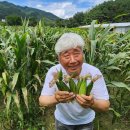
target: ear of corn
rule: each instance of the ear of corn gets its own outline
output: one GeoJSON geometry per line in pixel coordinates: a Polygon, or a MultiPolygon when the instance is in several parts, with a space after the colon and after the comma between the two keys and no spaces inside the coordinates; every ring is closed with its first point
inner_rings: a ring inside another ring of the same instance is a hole
{"type": "Polygon", "coordinates": [[[96,76],[92,78],[90,74],[85,76],[84,78],[84,76],[80,77],[77,83],[77,85],[74,81],[73,78],[73,74],[70,76],[68,81],[69,85],[68,87],[65,81],[65,78],[62,77],[64,76],[62,71],[61,69],[58,73],[58,79],[56,80],[56,84],[58,88],[60,91],[64,91],[73,92],[73,93],[81,95],[82,94],[89,96],[91,91],[93,87],[94,82],[100,78],[102,76],[100,75],[96,75],[96,76]],[[90,82],[87,86],[86,82],[88,78],[92,80],[90,82]]]}
{"type": "Polygon", "coordinates": [[[59,82],[56,82],[56,83],[58,90],[63,91],[63,89],[59,82]]]}
{"type": "Polygon", "coordinates": [[[61,69],[58,73],[58,77],[59,81],[62,81],[63,79],[63,74],[61,69]]]}
{"type": "Polygon", "coordinates": [[[70,78],[69,83],[70,88],[71,92],[76,93],[76,85],[72,78],[70,78]]]}
{"type": "Polygon", "coordinates": [[[91,81],[88,85],[86,89],[88,89],[86,91],[86,95],[89,96],[93,86],[93,81],[91,81]]]}
{"type": "Polygon", "coordinates": [[[61,87],[63,90],[61,91],[66,91],[70,92],[70,90],[68,86],[62,81],[59,81],[59,83],[61,87]]]}
{"type": "Polygon", "coordinates": [[[79,95],[83,94],[86,95],[86,80],[83,80],[79,89],[79,95]]]}
{"type": "Polygon", "coordinates": [[[70,93],[70,90],[68,86],[62,81],[58,81],[60,82],[56,82],[56,84],[59,90],[62,91],[69,91],[70,93]]]}
{"type": "Polygon", "coordinates": [[[80,87],[82,83],[82,79],[79,79],[76,87],[76,94],[80,93],[79,92],[80,87]]]}

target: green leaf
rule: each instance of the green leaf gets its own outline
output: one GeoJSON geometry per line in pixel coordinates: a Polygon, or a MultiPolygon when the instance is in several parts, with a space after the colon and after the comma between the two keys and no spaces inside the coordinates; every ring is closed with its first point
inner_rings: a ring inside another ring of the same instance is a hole
{"type": "Polygon", "coordinates": [[[8,115],[10,108],[10,107],[12,96],[10,92],[7,92],[6,95],[7,99],[6,108],[7,115],[8,115]]]}
{"type": "Polygon", "coordinates": [[[13,77],[13,80],[11,84],[12,90],[13,91],[18,80],[19,73],[15,73],[13,77]]]}
{"type": "Polygon", "coordinates": [[[94,26],[96,22],[97,24],[97,20],[93,20],[90,27],[89,32],[89,37],[91,40],[95,40],[96,35],[94,34],[96,34],[95,31],[95,27],[94,26]]]}
{"type": "Polygon", "coordinates": [[[110,66],[106,68],[109,70],[117,70],[121,71],[122,70],[118,67],[114,66],[110,66]]]}
{"type": "Polygon", "coordinates": [[[42,85],[41,79],[40,78],[38,74],[35,74],[34,77],[38,80],[40,85],[42,85]]]}
{"type": "Polygon", "coordinates": [[[6,72],[3,72],[2,75],[5,85],[7,85],[7,77],[6,72]]]}
{"type": "Polygon", "coordinates": [[[116,44],[122,43],[121,42],[126,40],[130,38],[130,35],[129,30],[128,32],[124,34],[124,36],[120,38],[116,44]]]}
{"type": "Polygon", "coordinates": [[[7,53],[11,48],[12,50],[12,46],[10,46],[5,49],[5,53],[7,53]]]}
{"type": "Polygon", "coordinates": [[[126,81],[130,81],[130,76],[129,76],[124,80],[126,81]]]}
{"type": "Polygon", "coordinates": [[[111,84],[117,87],[124,88],[125,88],[130,91],[130,87],[124,83],[122,82],[112,81],[111,84]]]}
{"type": "Polygon", "coordinates": [[[29,112],[28,103],[28,97],[27,99],[28,95],[27,88],[25,87],[23,87],[22,90],[23,95],[25,104],[29,112]]]}
{"type": "Polygon", "coordinates": [[[12,96],[14,100],[14,102],[15,102],[17,107],[18,107],[19,110],[20,108],[20,106],[18,93],[16,90],[16,94],[13,94],[12,96]]]}
{"type": "Polygon", "coordinates": [[[40,65],[41,64],[41,60],[36,60],[36,62],[40,65]]]}
{"type": "Polygon", "coordinates": [[[32,84],[32,85],[37,93],[38,90],[38,85],[36,84],[32,84]]]}
{"type": "Polygon", "coordinates": [[[120,113],[119,113],[112,108],[109,108],[109,110],[114,112],[114,113],[117,117],[121,117],[120,113]]]}
{"type": "Polygon", "coordinates": [[[46,63],[51,65],[55,65],[55,63],[51,61],[47,60],[42,60],[43,63],[46,63]]]}

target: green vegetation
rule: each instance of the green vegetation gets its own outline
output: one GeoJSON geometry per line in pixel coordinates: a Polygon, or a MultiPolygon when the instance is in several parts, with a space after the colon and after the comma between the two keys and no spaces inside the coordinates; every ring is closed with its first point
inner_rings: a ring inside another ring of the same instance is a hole
{"type": "Polygon", "coordinates": [[[130,31],[124,34],[120,34],[111,32],[109,27],[105,29],[101,28],[94,28],[95,20],[91,24],[91,28],[88,30],[84,30],[77,28],[67,29],[69,28],[53,28],[47,27],[40,21],[37,26],[33,27],[28,27],[29,21],[24,20],[21,26],[0,26],[0,103],[2,104],[0,107],[0,129],[9,130],[13,129],[16,130],[44,130],[45,127],[49,130],[48,126],[50,126],[50,130],[54,130],[54,121],[51,115],[50,119],[46,114],[46,111],[48,114],[48,108],[41,108],[38,103],[38,99],[40,94],[46,73],[50,67],[57,63],[57,59],[54,50],[54,46],[58,38],[65,32],[75,32],[81,35],[84,39],[86,43],[84,50],[86,63],[87,62],[100,68],[100,69],[105,77],[106,82],[109,90],[110,96],[111,107],[108,113],[108,119],[105,123],[106,120],[102,123],[101,117],[106,117],[105,114],[98,116],[95,123],[95,127],[99,130],[109,130],[114,128],[120,130],[119,127],[113,127],[112,123],[122,125],[121,128],[124,129],[127,125],[130,130],[130,97],[130,77],[130,31]],[[46,119],[48,119],[47,123],[50,122],[47,127],[46,119]],[[110,125],[108,127],[106,123],[110,125]]]}
{"type": "Polygon", "coordinates": [[[36,23],[40,22],[38,21],[44,18],[46,22],[47,26],[48,24],[50,25],[54,25],[55,20],[58,20],[59,18],[53,14],[51,13],[40,10],[34,8],[18,6],[8,2],[5,1],[1,2],[0,3],[0,22],[2,18],[3,19],[7,19],[7,21],[8,19],[7,23],[7,25],[23,25],[19,23],[19,18],[25,19],[24,18],[30,19],[31,22],[30,22],[32,26],[36,25],[36,23]],[[12,18],[16,19],[13,22],[12,18]],[[9,24],[8,21],[9,21],[10,22],[12,22],[10,23],[9,24]],[[18,19],[16,22],[17,17],[18,19]],[[9,20],[9,19],[10,17],[10,21],[9,20]]]}
{"type": "Polygon", "coordinates": [[[99,21],[99,23],[111,23],[118,22],[116,23],[121,22],[129,22],[130,20],[130,1],[128,0],[109,0],[111,1],[103,2],[105,3],[99,5],[95,7],[91,10],[90,11],[85,13],[85,19],[84,19],[86,23],[90,24],[93,19],[95,19],[99,21]]]}
{"type": "Polygon", "coordinates": [[[76,13],[73,17],[68,19],[69,20],[56,20],[58,21],[57,25],[61,27],[76,27],[88,24],[91,24],[91,21],[94,20],[98,20],[99,23],[111,23],[118,22],[116,23],[123,22],[129,22],[130,20],[130,0],[110,0],[106,2],[105,2],[94,7],[88,11],[84,12],[86,13],[80,12],[76,13]]]}
{"type": "Polygon", "coordinates": [[[31,26],[35,26],[39,21],[40,20],[44,18],[45,22],[45,25],[55,27],[66,27],[71,28],[80,26],[88,24],[90,24],[92,20],[98,20],[99,23],[111,23],[118,22],[116,23],[123,22],[129,22],[130,20],[130,0],[110,0],[108,1],[98,5],[87,11],[87,8],[85,13],[81,12],[76,13],[72,18],[66,19],[61,19],[54,15],[50,13],[36,9],[27,7],[16,6],[16,5],[6,2],[0,2],[0,20],[3,19],[7,19],[7,25],[19,25],[19,21],[19,17],[23,19],[26,17],[28,19],[30,19],[30,21],[29,25],[31,26]],[[16,19],[14,20],[12,18],[16,19]],[[17,21],[16,20],[17,19],[18,19],[17,21]],[[13,22],[15,21],[17,22],[13,22]]]}

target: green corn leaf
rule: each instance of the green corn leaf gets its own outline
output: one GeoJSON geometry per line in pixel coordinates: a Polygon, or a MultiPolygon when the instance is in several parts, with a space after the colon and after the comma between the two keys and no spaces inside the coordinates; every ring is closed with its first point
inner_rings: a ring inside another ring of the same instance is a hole
{"type": "Polygon", "coordinates": [[[28,97],[27,99],[28,95],[27,88],[25,87],[23,87],[22,90],[23,95],[25,104],[27,108],[28,112],[29,111],[28,104],[28,97]]]}
{"type": "Polygon", "coordinates": [[[32,85],[37,93],[38,90],[38,85],[36,84],[32,84],[32,85]]]}
{"type": "Polygon", "coordinates": [[[114,66],[110,66],[106,68],[109,70],[117,70],[121,71],[122,70],[118,67],[114,66]]]}
{"type": "Polygon", "coordinates": [[[51,65],[55,65],[55,63],[51,61],[47,60],[42,60],[43,63],[46,63],[51,65]]]}
{"type": "Polygon", "coordinates": [[[41,64],[41,60],[36,60],[36,62],[40,65],[41,64]]]}
{"type": "Polygon", "coordinates": [[[13,91],[18,80],[19,73],[15,73],[13,77],[13,82],[12,80],[11,87],[12,91],[13,91]]]}
{"type": "Polygon", "coordinates": [[[20,106],[18,93],[16,90],[16,94],[13,94],[12,96],[16,105],[19,110],[20,108],[20,106]]]}
{"type": "Polygon", "coordinates": [[[6,108],[7,116],[8,114],[10,109],[11,99],[12,101],[12,96],[10,92],[7,92],[6,95],[7,99],[6,108]]]}
{"type": "Polygon", "coordinates": [[[34,77],[38,80],[40,85],[42,84],[41,80],[38,74],[35,74],[34,77]]]}
{"type": "Polygon", "coordinates": [[[2,77],[4,81],[5,85],[7,85],[7,77],[6,72],[3,72],[2,75],[2,77]]]}
{"type": "Polygon", "coordinates": [[[9,86],[5,85],[0,86],[2,87],[1,90],[4,96],[6,95],[6,92],[8,88],[7,87],[9,86]]]}
{"type": "Polygon", "coordinates": [[[21,110],[19,110],[17,114],[18,114],[18,116],[22,122],[23,120],[23,114],[21,110]]]}
{"type": "MultiPolygon", "coordinates": [[[[113,81],[110,83],[114,86],[113,87],[115,86],[116,87],[124,88],[130,91],[130,87],[126,84],[122,82],[113,81]]],[[[108,86],[109,86],[109,85],[108,84],[108,86]]]]}
{"type": "Polygon", "coordinates": [[[121,117],[120,113],[118,113],[115,109],[111,108],[109,108],[109,110],[114,112],[114,113],[117,117],[121,117]]]}
{"type": "Polygon", "coordinates": [[[96,37],[95,32],[96,34],[95,30],[95,26],[94,28],[95,23],[97,23],[97,20],[93,20],[90,27],[89,32],[89,37],[91,40],[95,40],[95,35],[96,37]]]}

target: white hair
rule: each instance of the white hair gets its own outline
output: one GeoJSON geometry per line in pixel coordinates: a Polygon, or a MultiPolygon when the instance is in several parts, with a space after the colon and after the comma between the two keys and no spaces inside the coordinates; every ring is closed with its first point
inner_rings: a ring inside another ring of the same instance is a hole
{"type": "Polygon", "coordinates": [[[85,44],[83,38],[79,35],[75,33],[64,33],[59,39],[57,42],[55,46],[55,51],[57,55],[58,53],[58,55],[62,52],[68,50],[72,48],[81,47],[82,51],[83,50],[84,44],[85,44]]]}

